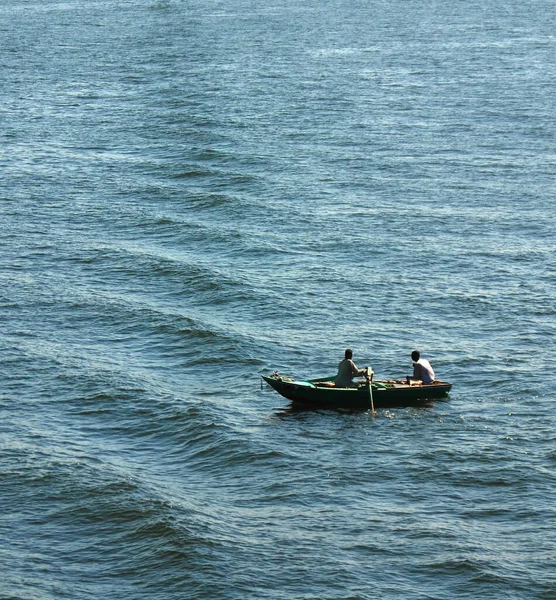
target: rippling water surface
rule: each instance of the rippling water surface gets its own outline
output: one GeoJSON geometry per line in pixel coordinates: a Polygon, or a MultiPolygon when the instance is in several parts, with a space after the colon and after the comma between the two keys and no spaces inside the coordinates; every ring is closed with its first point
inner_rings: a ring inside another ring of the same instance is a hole
{"type": "Polygon", "coordinates": [[[5,0],[0,8],[0,292],[1,598],[28,600],[109,598],[328,600],[399,599],[548,599],[556,598],[554,376],[555,336],[555,180],[556,14],[551,0],[440,2],[196,0],[5,0]],[[379,378],[400,377],[410,372],[410,351],[420,347],[440,377],[455,384],[449,398],[422,408],[359,412],[293,412],[285,400],[260,383],[260,375],[276,370],[303,378],[332,374],[348,345],[360,367],[371,363],[379,378]]]}

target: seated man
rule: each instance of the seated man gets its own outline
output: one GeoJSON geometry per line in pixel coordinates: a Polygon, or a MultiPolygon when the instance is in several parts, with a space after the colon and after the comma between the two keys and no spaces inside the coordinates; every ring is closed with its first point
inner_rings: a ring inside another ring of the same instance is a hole
{"type": "Polygon", "coordinates": [[[347,387],[354,387],[353,377],[366,374],[366,369],[359,369],[355,364],[352,359],[353,354],[351,349],[345,349],[345,358],[339,362],[338,371],[335,381],[335,386],[344,388],[347,387]]]}
{"type": "Polygon", "coordinates": [[[412,352],[411,357],[413,361],[413,378],[408,378],[408,384],[412,381],[420,381],[424,384],[431,384],[435,379],[435,374],[429,361],[426,359],[420,357],[420,352],[416,350],[412,352]]]}

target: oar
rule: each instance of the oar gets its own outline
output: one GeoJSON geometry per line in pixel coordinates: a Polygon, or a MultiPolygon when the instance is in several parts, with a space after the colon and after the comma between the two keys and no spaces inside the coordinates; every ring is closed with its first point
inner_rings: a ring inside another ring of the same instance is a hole
{"type": "Polygon", "coordinates": [[[369,389],[369,394],[371,405],[372,410],[372,414],[375,415],[376,413],[374,407],[373,395],[372,390],[372,378],[373,372],[371,366],[367,367],[367,373],[366,378],[368,383],[369,389]]]}

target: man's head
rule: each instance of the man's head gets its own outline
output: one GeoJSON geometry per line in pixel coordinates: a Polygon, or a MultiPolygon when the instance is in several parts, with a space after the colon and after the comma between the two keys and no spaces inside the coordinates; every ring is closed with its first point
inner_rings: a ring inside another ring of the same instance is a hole
{"type": "Polygon", "coordinates": [[[420,358],[420,352],[416,350],[414,350],[411,355],[412,360],[415,362],[417,362],[420,358]]]}
{"type": "Polygon", "coordinates": [[[345,359],[352,359],[353,353],[351,349],[346,349],[345,352],[345,359]]]}

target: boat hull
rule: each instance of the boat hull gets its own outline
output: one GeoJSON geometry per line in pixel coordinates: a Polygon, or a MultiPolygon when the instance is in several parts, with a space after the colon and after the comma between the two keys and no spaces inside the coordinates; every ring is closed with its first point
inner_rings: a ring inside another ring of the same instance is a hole
{"type": "MultiPolygon", "coordinates": [[[[262,377],[272,388],[295,405],[302,407],[329,408],[341,408],[366,410],[371,408],[371,404],[368,385],[351,388],[343,388],[329,387],[331,378],[306,381],[298,381],[276,375],[262,377]]],[[[453,385],[447,382],[435,382],[431,384],[409,385],[404,382],[387,382],[377,381],[372,384],[374,408],[383,408],[422,405],[433,399],[445,397],[453,385]]]]}

